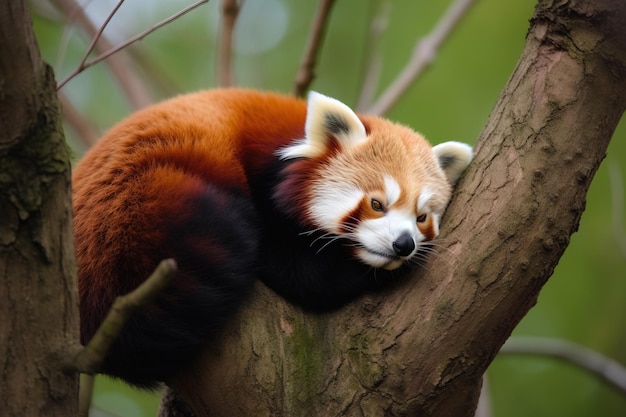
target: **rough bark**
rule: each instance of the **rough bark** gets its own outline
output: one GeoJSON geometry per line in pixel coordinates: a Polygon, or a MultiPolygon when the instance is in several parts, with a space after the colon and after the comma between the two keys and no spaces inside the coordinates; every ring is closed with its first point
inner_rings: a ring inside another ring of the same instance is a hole
{"type": "MultiPolygon", "coordinates": [[[[217,346],[212,346],[196,364],[170,384],[187,402],[198,416],[409,416],[472,416],[479,392],[481,376],[515,326],[530,309],[575,232],[584,209],[586,193],[626,105],[626,2],[619,0],[543,0],[537,5],[523,53],[476,145],[476,157],[461,183],[444,219],[442,249],[410,283],[381,296],[368,296],[332,315],[308,315],[286,304],[262,285],[217,346]]],[[[160,415],[168,415],[166,403],[160,415]]]]}
{"type": "Polygon", "coordinates": [[[70,176],[69,154],[63,138],[60,113],[52,70],[42,62],[32,29],[32,24],[24,1],[0,1],[0,157],[0,394],[0,409],[3,416],[69,416],[77,414],[78,376],[61,372],[61,359],[69,341],[78,341],[78,316],[74,258],[71,229],[70,176]]]}

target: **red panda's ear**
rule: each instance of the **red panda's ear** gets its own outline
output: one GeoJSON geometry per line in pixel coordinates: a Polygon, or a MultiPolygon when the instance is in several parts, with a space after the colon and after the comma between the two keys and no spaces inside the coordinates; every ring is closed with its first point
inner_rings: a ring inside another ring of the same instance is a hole
{"type": "Polygon", "coordinates": [[[300,157],[313,158],[326,154],[330,147],[337,146],[341,148],[351,147],[366,140],[367,136],[366,129],[356,114],[345,104],[333,98],[311,91],[308,96],[305,129],[305,138],[292,145],[280,150],[279,154],[282,159],[287,159],[300,157]]]}
{"type": "Polygon", "coordinates": [[[442,143],[433,147],[433,153],[439,165],[444,172],[450,184],[454,185],[472,160],[473,154],[472,147],[464,143],[452,141],[442,143]]]}

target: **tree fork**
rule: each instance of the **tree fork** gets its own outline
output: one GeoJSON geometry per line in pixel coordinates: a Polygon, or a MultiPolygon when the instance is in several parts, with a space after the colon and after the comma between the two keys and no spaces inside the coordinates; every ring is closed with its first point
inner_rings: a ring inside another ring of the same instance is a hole
{"type": "MultiPolygon", "coordinates": [[[[590,182],[605,154],[610,139],[626,105],[626,3],[618,0],[583,0],[567,2],[544,0],[537,5],[522,55],[477,143],[475,160],[460,183],[443,221],[442,240],[444,246],[408,284],[380,296],[368,296],[331,315],[308,315],[287,304],[259,283],[257,293],[226,332],[191,368],[168,383],[188,403],[197,416],[362,416],[472,416],[479,395],[481,376],[521,318],[529,311],[578,227],[590,182]]],[[[160,415],[169,415],[167,402],[160,415]]]]}

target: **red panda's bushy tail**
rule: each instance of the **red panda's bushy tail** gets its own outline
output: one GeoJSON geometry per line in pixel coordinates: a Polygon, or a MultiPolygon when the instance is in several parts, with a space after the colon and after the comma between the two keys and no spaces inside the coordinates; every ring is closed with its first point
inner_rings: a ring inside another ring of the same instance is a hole
{"type": "MultiPolygon", "coordinates": [[[[88,342],[108,311],[116,295],[130,291],[149,275],[162,258],[175,258],[179,269],[172,283],[155,302],[133,315],[114,344],[105,362],[103,372],[144,388],[152,388],[172,376],[218,333],[232,316],[255,282],[258,239],[256,214],[249,200],[237,191],[225,190],[180,172],[168,172],[166,183],[163,172],[155,176],[154,170],[139,177],[137,187],[128,183],[119,193],[134,193],[133,204],[126,204],[123,210],[116,210],[113,202],[105,206],[100,214],[91,210],[81,213],[81,204],[75,204],[75,215],[78,221],[75,227],[81,297],[81,336],[83,343],[88,342]],[[80,262],[85,251],[100,251],[102,262],[80,262]],[[118,225],[125,224],[126,228],[111,230],[106,227],[108,220],[118,225]],[[81,230],[91,226],[101,230],[81,230]],[[108,219],[107,215],[116,215],[117,219],[108,219]]],[[[121,195],[119,199],[128,202],[128,196],[121,195]]]]}

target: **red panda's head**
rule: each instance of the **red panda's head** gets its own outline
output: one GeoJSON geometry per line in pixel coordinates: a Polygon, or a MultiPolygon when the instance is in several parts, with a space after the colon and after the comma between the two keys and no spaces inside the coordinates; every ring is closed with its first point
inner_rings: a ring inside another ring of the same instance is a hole
{"type": "Polygon", "coordinates": [[[349,241],[356,257],[366,264],[394,270],[417,254],[422,244],[438,236],[440,219],[450,199],[452,187],[470,162],[472,157],[472,147],[458,142],[447,142],[433,147],[419,134],[408,128],[377,117],[357,116],[349,107],[335,99],[311,91],[308,98],[305,137],[278,151],[278,156],[284,160],[295,160],[287,168],[276,196],[307,228],[320,231],[330,238],[340,237],[349,241]]]}

